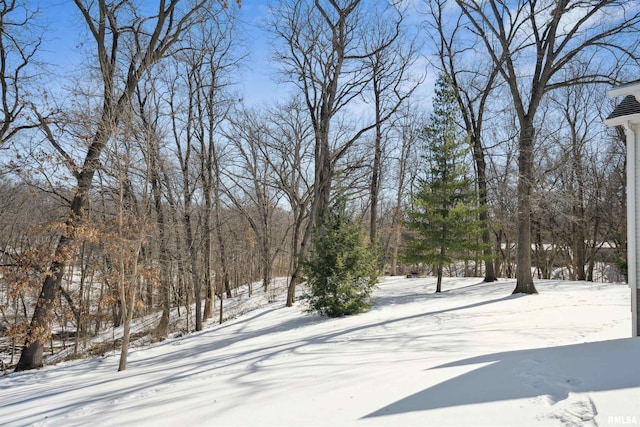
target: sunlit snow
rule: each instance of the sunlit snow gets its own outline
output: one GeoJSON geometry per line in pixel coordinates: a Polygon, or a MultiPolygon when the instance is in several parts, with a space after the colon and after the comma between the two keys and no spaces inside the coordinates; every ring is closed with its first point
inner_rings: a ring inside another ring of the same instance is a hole
{"type": "Polygon", "coordinates": [[[284,306],[283,297],[221,325],[210,324],[206,330],[130,352],[127,371],[117,372],[118,354],[50,366],[36,372],[13,373],[0,379],[0,425],[105,426],[367,426],[584,426],[629,425],[640,424],[640,339],[630,337],[629,288],[625,285],[553,281],[536,281],[539,295],[510,295],[516,283],[510,279],[488,284],[478,279],[445,279],[442,294],[434,294],[434,278],[413,279],[394,277],[381,280],[372,311],[357,316],[329,319],[306,313],[303,302],[291,309],[284,306]]]}

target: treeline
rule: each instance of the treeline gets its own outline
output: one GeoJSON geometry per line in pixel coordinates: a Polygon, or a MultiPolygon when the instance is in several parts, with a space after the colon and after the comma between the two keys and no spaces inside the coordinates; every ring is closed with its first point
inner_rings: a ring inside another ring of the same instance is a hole
{"type": "Polygon", "coordinates": [[[259,282],[268,295],[274,277],[289,277],[287,305],[292,305],[316,238],[327,236],[331,209],[339,193],[350,223],[363,229],[382,274],[422,273],[433,266],[402,258],[412,234],[407,224],[424,180],[426,162],[436,146],[428,129],[430,106],[422,95],[440,75],[451,85],[456,132],[465,150],[461,155],[477,205],[478,245],[464,253],[466,272],[492,281],[499,277],[518,277],[516,292],[534,293],[533,277],[550,278],[555,274],[578,280],[595,280],[598,260],[612,266],[605,279],[621,280],[626,250],[624,133],[601,124],[615,102],[604,95],[610,85],[637,76],[638,10],[636,2],[478,2],[433,0],[420,3],[419,11],[393,2],[366,0],[276,0],[262,24],[271,37],[273,72],[283,88],[269,104],[247,106],[236,85],[251,61],[242,43],[248,32],[237,5],[214,0],[160,2],[155,10],[130,2],[75,0],[73,6],[89,38],[80,51],[83,65],[60,76],[37,59],[47,43],[47,27],[30,1],[2,3],[0,45],[2,115],[0,130],[0,328],[17,371],[42,366],[45,348],[53,333],[70,330],[75,344],[110,327],[123,326],[120,369],[125,369],[133,318],[161,312],[153,331],[158,338],[168,335],[171,309],[187,310],[188,329],[201,330],[203,321],[211,317],[216,299],[232,298],[237,287],[259,282]]]}

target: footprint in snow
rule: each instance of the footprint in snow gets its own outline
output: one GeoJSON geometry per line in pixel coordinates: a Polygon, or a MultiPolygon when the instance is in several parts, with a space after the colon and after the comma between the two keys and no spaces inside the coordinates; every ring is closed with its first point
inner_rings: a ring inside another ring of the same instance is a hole
{"type": "Polygon", "coordinates": [[[556,403],[553,410],[546,417],[558,420],[566,427],[597,427],[598,425],[595,418],[598,413],[594,403],[588,395],[583,393],[569,393],[567,398],[556,403]]]}

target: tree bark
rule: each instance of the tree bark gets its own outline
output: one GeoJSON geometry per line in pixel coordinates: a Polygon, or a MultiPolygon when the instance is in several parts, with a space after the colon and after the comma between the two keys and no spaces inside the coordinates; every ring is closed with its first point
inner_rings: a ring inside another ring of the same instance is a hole
{"type": "MultiPolygon", "coordinates": [[[[120,285],[123,290],[122,292],[123,306],[126,307],[123,323],[123,336],[118,371],[122,371],[126,370],[128,356],[128,352],[130,340],[131,324],[133,318],[137,288],[137,270],[138,258],[140,250],[140,244],[138,244],[135,251],[131,255],[133,259],[132,262],[133,265],[129,281],[126,281],[125,274],[120,275],[123,279],[120,285]],[[126,285],[128,283],[128,292],[126,292],[126,285]]],[[[124,260],[121,260],[122,264],[124,264],[124,260]]]]}
{"type": "Polygon", "coordinates": [[[195,331],[202,331],[202,305],[200,277],[198,267],[198,253],[195,242],[190,211],[191,209],[190,203],[185,206],[185,213],[183,216],[183,221],[185,229],[185,233],[186,243],[189,253],[190,268],[195,307],[195,331]]]}
{"type": "Polygon", "coordinates": [[[491,243],[491,234],[489,224],[489,205],[487,197],[486,163],[484,150],[481,144],[479,135],[473,134],[472,139],[473,155],[476,166],[476,174],[479,197],[479,205],[482,209],[479,215],[479,219],[483,224],[482,241],[486,246],[483,252],[485,268],[484,282],[494,282],[497,278],[493,262],[493,251],[491,243]]]}
{"type": "Polygon", "coordinates": [[[378,206],[379,190],[381,178],[382,148],[382,132],[381,96],[378,79],[378,71],[379,65],[376,61],[373,71],[373,86],[375,105],[375,120],[374,153],[370,186],[370,234],[369,238],[371,245],[375,245],[377,237],[377,228],[378,206]]]}
{"type": "MultiPolygon", "coordinates": [[[[156,171],[155,160],[152,163],[152,174],[151,181],[152,193],[154,200],[154,207],[156,211],[156,217],[158,225],[159,240],[159,257],[161,276],[160,281],[162,293],[162,312],[160,320],[154,331],[156,336],[161,337],[166,337],[168,333],[168,329],[170,313],[171,287],[171,279],[169,269],[169,261],[167,240],[166,225],[162,203],[162,197],[160,187],[159,177],[156,171]]],[[[155,158],[156,154],[152,152],[151,156],[155,158]]]]}
{"type": "Polygon", "coordinates": [[[535,134],[532,120],[528,119],[522,125],[519,141],[519,157],[518,161],[519,169],[519,173],[517,187],[518,209],[518,236],[517,255],[516,278],[516,287],[512,293],[536,294],[537,290],[534,285],[531,269],[531,201],[532,185],[531,178],[533,175],[533,146],[535,134]]]}

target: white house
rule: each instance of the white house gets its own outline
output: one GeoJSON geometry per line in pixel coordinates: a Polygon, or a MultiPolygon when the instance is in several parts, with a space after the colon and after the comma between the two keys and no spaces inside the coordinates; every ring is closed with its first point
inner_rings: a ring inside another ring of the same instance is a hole
{"type": "Polygon", "coordinates": [[[623,126],[626,132],[627,158],[627,244],[628,280],[631,291],[632,330],[632,336],[637,337],[640,330],[638,322],[638,293],[640,273],[640,259],[638,255],[640,244],[640,212],[638,212],[638,202],[640,202],[640,80],[614,88],[607,93],[612,97],[625,97],[604,122],[609,126],[623,126]]]}

